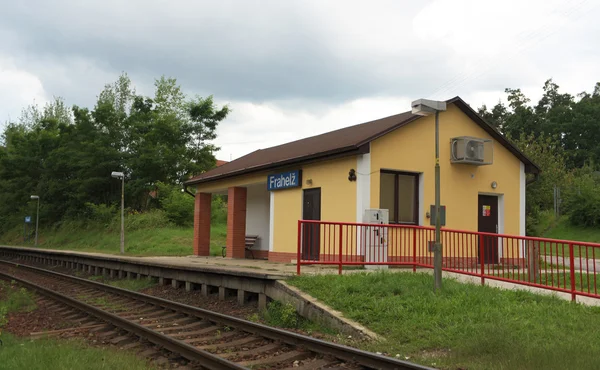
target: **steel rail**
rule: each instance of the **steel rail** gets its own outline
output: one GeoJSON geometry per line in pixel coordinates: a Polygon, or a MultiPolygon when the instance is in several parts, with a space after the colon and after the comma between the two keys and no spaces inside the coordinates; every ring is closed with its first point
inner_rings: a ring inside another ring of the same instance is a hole
{"type": "Polygon", "coordinates": [[[57,276],[69,280],[78,282],[108,292],[124,296],[167,309],[180,312],[195,317],[235,328],[274,340],[280,341],[291,345],[300,347],[320,354],[329,355],[348,362],[355,362],[365,367],[377,369],[412,370],[433,370],[433,368],[400,360],[347,346],[325,341],[257,323],[200,308],[116,287],[94,281],[35,267],[4,260],[0,260],[0,262],[42,273],[57,276]]]}
{"type": "Polygon", "coordinates": [[[189,360],[198,362],[203,367],[216,370],[247,369],[247,368],[214,355],[208,352],[201,350],[186,343],[167,336],[93,306],[66,296],[21,278],[15,277],[0,271],[0,275],[8,278],[17,282],[21,285],[36,291],[47,297],[72,307],[113,325],[157,345],[165,348],[171,352],[176,353],[189,360]]]}

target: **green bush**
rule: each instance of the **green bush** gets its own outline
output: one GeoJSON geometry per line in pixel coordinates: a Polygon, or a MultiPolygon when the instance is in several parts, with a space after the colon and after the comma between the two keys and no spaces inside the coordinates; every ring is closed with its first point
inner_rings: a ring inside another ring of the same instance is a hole
{"type": "Polygon", "coordinates": [[[170,221],[166,212],[161,210],[152,210],[147,212],[141,213],[136,213],[127,215],[125,219],[125,226],[126,230],[131,231],[145,229],[149,229],[162,228],[173,225],[170,221]]]}
{"type": "Polygon", "coordinates": [[[24,288],[3,282],[0,282],[1,288],[4,291],[6,298],[0,302],[0,325],[1,327],[2,315],[6,316],[7,313],[21,311],[28,312],[34,310],[36,307],[35,299],[32,293],[24,288]]]}
{"type": "Polygon", "coordinates": [[[571,223],[576,226],[589,227],[595,227],[600,226],[600,177],[596,174],[588,167],[576,171],[577,172],[572,186],[568,188],[564,195],[564,206],[563,210],[567,212],[571,223]]]}
{"type": "Polygon", "coordinates": [[[8,311],[7,307],[3,306],[0,306],[0,329],[8,323],[8,319],[7,318],[8,311]]]}
{"type": "Polygon", "coordinates": [[[179,226],[189,226],[193,224],[194,210],[194,199],[188,194],[182,192],[180,187],[162,183],[158,183],[158,197],[160,206],[165,213],[170,222],[179,226]]]}
{"type": "Polygon", "coordinates": [[[227,224],[227,204],[223,196],[216,195],[212,197],[211,208],[211,224],[227,224]]]}
{"type": "Polygon", "coordinates": [[[119,209],[114,205],[109,205],[103,204],[97,205],[90,202],[85,203],[86,211],[86,215],[89,220],[92,220],[105,226],[109,226],[119,215],[119,209]]]}
{"type": "Polygon", "coordinates": [[[299,319],[298,315],[294,306],[289,303],[283,303],[279,301],[273,301],[268,304],[266,311],[264,313],[264,317],[266,321],[269,325],[286,328],[297,328],[299,324],[299,319]]]}

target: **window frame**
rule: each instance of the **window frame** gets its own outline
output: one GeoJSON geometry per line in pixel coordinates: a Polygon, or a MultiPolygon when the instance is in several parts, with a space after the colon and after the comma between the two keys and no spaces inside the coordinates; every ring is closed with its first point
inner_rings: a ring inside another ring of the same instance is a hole
{"type": "MultiPolygon", "coordinates": [[[[381,174],[390,174],[394,175],[394,203],[395,205],[393,218],[397,221],[390,221],[389,224],[410,225],[419,226],[419,181],[420,173],[403,171],[382,169],[380,171],[380,182],[381,180],[381,174]],[[413,217],[416,222],[397,222],[398,218],[399,208],[398,204],[399,190],[399,175],[406,176],[413,176],[415,183],[415,192],[413,208],[413,217]]],[[[380,186],[379,193],[380,201],[380,208],[381,206],[381,184],[380,186]]]]}

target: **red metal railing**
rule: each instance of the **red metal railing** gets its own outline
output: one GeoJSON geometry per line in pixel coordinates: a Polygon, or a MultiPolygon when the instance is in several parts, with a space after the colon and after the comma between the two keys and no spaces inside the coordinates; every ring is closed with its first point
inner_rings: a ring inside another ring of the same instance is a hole
{"type": "MultiPolygon", "coordinates": [[[[578,295],[599,298],[597,268],[600,271],[600,244],[563,240],[444,229],[441,234],[443,254],[443,270],[463,274],[480,277],[483,285],[486,278],[569,293],[574,301],[578,295]]],[[[434,228],[405,225],[348,223],[299,220],[298,225],[297,272],[300,275],[302,265],[336,265],[340,275],[345,266],[363,266],[370,269],[379,266],[403,266],[415,268],[433,268],[433,242],[435,238],[434,228]]]]}

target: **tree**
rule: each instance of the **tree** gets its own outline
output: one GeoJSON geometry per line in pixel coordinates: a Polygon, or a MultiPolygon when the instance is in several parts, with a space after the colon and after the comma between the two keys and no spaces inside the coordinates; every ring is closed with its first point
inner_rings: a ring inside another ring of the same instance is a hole
{"type": "Polygon", "coordinates": [[[0,151],[0,232],[5,231],[21,221],[30,204],[29,195],[38,194],[43,200],[39,218],[45,223],[52,223],[67,218],[88,217],[90,207],[110,206],[120,201],[119,184],[110,177],[111,171],[124,171],[127,177],[126,201],[131,207],[142,210],[148,207],[147,196],[160,182],[173,186],[198,173],[214,167],[214,152],[217,148],[208,142],[216,138],[216,128],[229,112],[228,106],[217,107],[211,96],[188,98],[182,91],[175,79],[162,77],[156,80],[154,97],[147,97],[136,93],[128,76],[124,73],[113,83],[105,86],[92,109],[77,106],[69,107],[58,97],[42,108],[34,105],[25,109],[20,120],[7,125],[2,136],[3,147],[0,151]]]}

